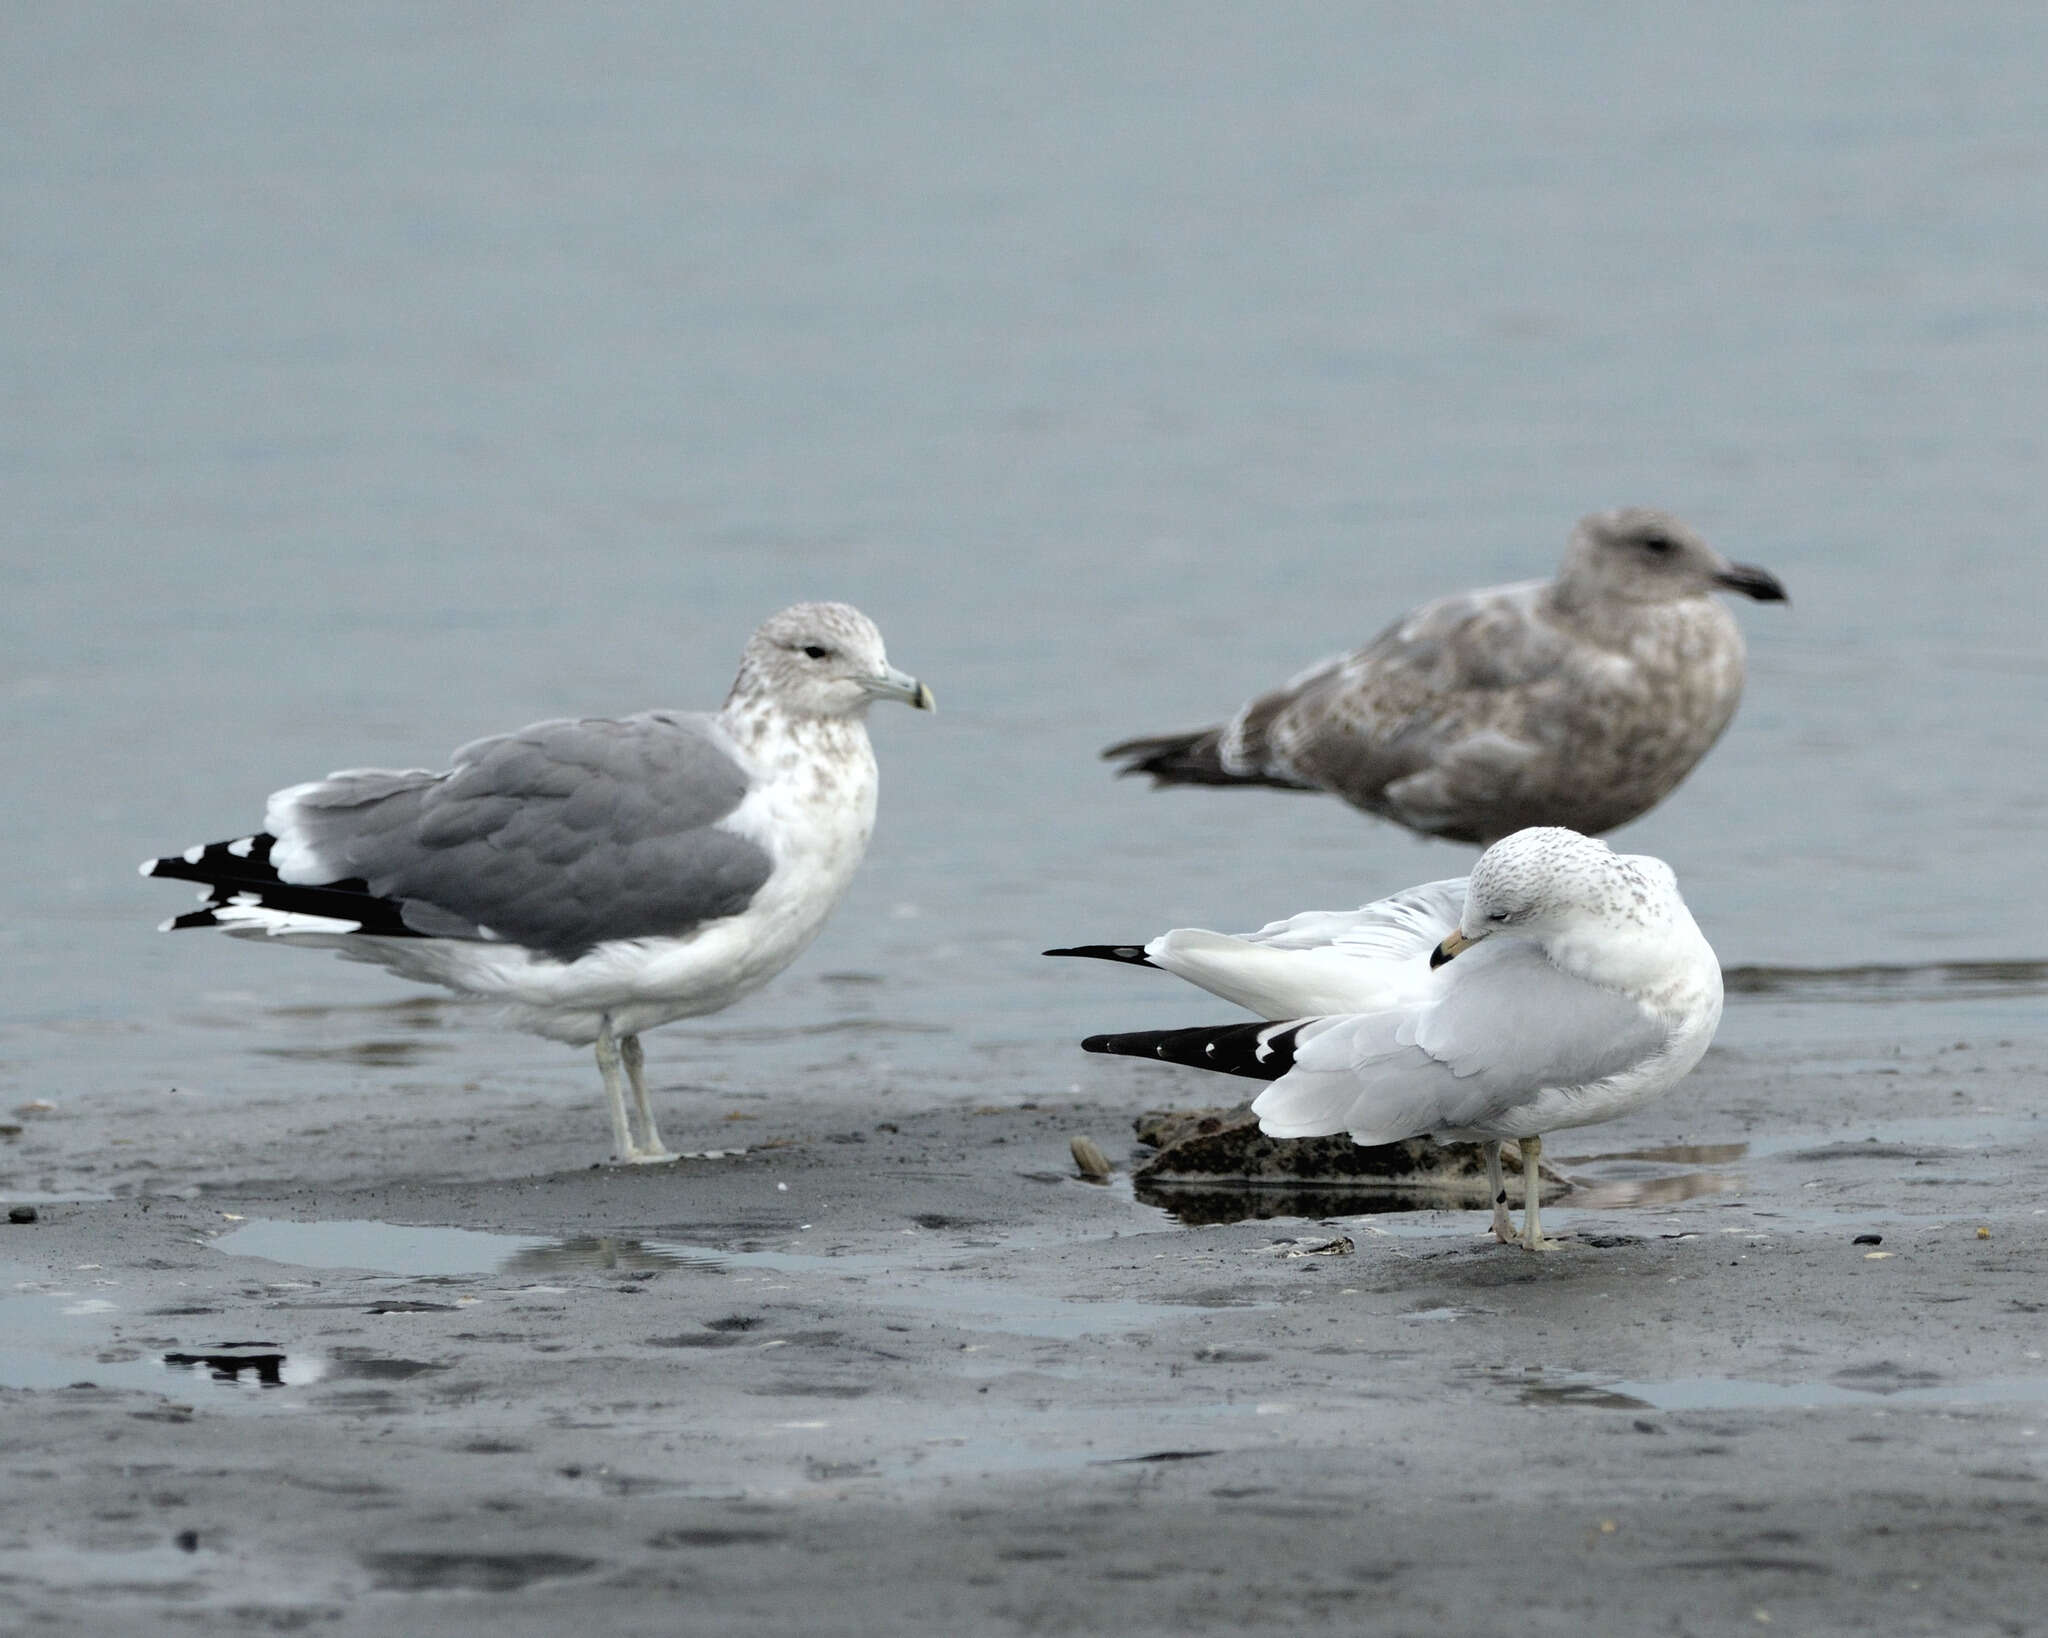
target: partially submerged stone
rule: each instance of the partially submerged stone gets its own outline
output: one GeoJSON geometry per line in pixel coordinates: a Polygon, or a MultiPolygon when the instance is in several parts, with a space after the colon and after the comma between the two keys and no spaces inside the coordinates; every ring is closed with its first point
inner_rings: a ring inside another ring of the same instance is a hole
{"type": "MultiPolygon", "coordinates": [[[[1262,1133],[1248,1105],[1231,1108],[1150,1111],[1133,1121],[1138,1141],[1159,1151],[1132,1173],[1139,1198],[1172,1211],[1184,1222],[1217,1222],[1280,1216],[1341,1216],[1395,1210],[1486,1209],[1489,1205],[1484,1155],[1479,1144],[1438,1144],[1420,1137],[1389,1145],[1361,1146],[1342,1135],[1305,1139],[1274,1139],[1262,1133]]],[[[1566,1192],[1570,1185],[1550,1167],[1539,1164],[1546,1201],[1566,1192]]],[[[1522,1165],[1516,1146],[1503,1145],[1503,1170],[1509,1178],[1519,1179],[1522,1165]]]]}

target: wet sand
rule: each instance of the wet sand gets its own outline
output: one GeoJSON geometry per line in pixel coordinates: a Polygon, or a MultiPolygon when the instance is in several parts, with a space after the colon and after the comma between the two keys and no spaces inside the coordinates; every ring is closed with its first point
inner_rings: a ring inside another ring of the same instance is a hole
{"type": "Polygon", "coordinates": [[[1838,1054],[1719,1049],[1666,1105],[1548,1146],[1592,1187],[1545,1218],[1567,1244],[1543,1258],[1490,1244],[1477,1211],[1182,1226],[1131,1197],[1132,1116],[1202,1084],[1144,1065],[1114,1065],[1078,1098],[885,1111],[858,1095],[732,1105],[672,1089],[661,1100],[672,1144],[747,1153],[628,1171],[591,1168],[600,1122],[563,1059],[546,1095],[378,1096],[375,1073],[271,1101],[112,1094],[25,1115],[4,1156],[9,1194],[89,1194],[5,1229],[7,1392],[0,1574],[24,1632],[554,1633],[578,1621],[621,1633],[1373,1631],[2022,1633],[2040,1630],[2048,1576],[2048,1203],[2039,1046],[1931,1044],[1852,1064],[1838,1054]],[[1121,1169],[1104,1187],[1075,1177],[1067,1140],[1091,1134],[1121,1169]]]}

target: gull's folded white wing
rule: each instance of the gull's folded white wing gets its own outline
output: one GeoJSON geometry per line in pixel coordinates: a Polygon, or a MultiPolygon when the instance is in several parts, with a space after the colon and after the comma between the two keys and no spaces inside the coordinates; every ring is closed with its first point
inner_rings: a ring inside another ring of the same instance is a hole
{"type": "Polygon", "coordinates": [[[1279,1138],[1348,1132],[1360,1143],[1384,1143],[1433,1132],[1484,1132],[1504,1114],[1544,1090],[1579,1088],[1643,1067],[1665,1050],[1670,1028],[1634,999],[1565,975],[1527,944],[1479,944],[1437,973],[1436,995],[1418,1006],[1314,1020],[1295,1039],[1295,1066],[1253,1103],[1264,1131],[1279,1138]]]}
{"type": "Polygon", "coordinates": [[[1252,934],[1233,936],[1200,929],[1176,929],[1146,945],[1146,956],[1154,965],[1261,1016],[1276,1020],[1326,1014],[1374,1012],[1411,1004],[1431,991],[1428,955],[1457,924],[1465,899],[1465,877],[1420,885],[1350,912],[1306,912],[1268,924],[1252,934]]]}

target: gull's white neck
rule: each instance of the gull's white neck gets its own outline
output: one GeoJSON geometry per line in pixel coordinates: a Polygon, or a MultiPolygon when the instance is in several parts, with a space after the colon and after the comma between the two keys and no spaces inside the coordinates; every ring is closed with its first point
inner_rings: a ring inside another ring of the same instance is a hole
{"type": "Polygon", "coordinates": [[[754,774],[754,788],[724,824],[769,848],[777,867],[757,909],[802,920],[804,941],[819,928],[850,882],[872,832],[877,800],[877,768],[862,714],[829,716],[786,712],[771,698],[742,694],[728,700],[719,719],[754,774]]]}
{"type": "Polygon", "coordinates": [[[1719,984],[1718,962],[1683,901],[1670,901],[1624,917],[1600,919],[1558,931],[1543,940],[1544,951],[1551,963],[1566,973],[1602,987],[1638,995],[1657,1011],[1688,1012],[1703,1001],[1710,989],[1718,1000],[1719,984]]]}

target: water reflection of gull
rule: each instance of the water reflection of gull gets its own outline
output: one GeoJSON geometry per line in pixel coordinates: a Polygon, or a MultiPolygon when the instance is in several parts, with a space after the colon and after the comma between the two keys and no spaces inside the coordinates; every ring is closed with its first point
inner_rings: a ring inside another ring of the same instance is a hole
{"type": "Polygon", "coordinates": [[[1667,1171],[1665,1167],[1718,1168],[1747,1157],[1750,1147],[1747,1141],[1715,1144],[1682,1144],[1597,1154],[1560,1162],[1560,1170],[1570,1184],[1572,1206],[1596,1209],[1668,1205],[1704,1197],[1742,1192],[1747,1185],[1743,1174],[1716,1170],[1667,1171]],[[1579,1168],[1600,1168],[1600,1172],[1588,1175],[1579,1168]]]}
{"type": "Polygon", "coordinates": [[[500,1265],[501,1274],[553,1272],[567,1270],[667,1271],[691,1268],[713,1270],[723,1266],[715,1259],[696,1255],[630,1238],[584,1235],[518,1251],[500,1265]]]}
{"type": "Polygon", "coordinates": [[[1743,1175],[1717,1172],[1693,1172],[1673,1175],[1632,1179],[1609,1179],[1575,1185],[1568,1202],[1575,1208],[1601,1209],[1675,1204],[1702,1197],[1741,1192],[1747,1185],[1743,1175]]]}

